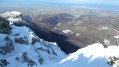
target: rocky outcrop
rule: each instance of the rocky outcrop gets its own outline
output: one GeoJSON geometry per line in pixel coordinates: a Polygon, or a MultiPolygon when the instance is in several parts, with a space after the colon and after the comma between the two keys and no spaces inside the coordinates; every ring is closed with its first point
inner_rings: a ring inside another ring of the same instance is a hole
{"type": "Polygon", "coordinates": [[[0,18],[0,33],[6,34],[10,34],[12,29],[9,25],[9,21],[8,21],[5,19],[1,17],[0,18]]]}
{"type": "Polygon", "coordinates": [[[0,67],[4,67],[8,65],[9,63],[7,60],[3,59],[4,60],[0,60],[0,67]]]}
{"type": "Polygon", "coordinates": [[[8,53],[10,53],[13,49],[14,51],[14,47],[13,42],[8,35],[7,37],[5,37],[6,42],[7,41],[5,46],[1,46],[0,49],[0,54],[5,55],[8,53]]]}
{"type": "Polygon", "coordinates": [[[28,40],[27,37],[15,37],[14,39],[15,43],[24,44],[28,45],[26,44],[28,44],[28,40]]]}

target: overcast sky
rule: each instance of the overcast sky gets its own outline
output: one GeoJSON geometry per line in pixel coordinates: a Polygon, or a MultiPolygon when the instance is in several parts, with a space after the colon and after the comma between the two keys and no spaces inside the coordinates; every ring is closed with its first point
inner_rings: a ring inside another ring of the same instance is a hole
{"type": "Polygon", "coordinates": [[[114,4],[118,5],[119,4],[119,0],[0,0],[0,3],[5,3],[3,4],[8,3],[27,3],[25,4],[31,3],[29,4],[36,3],[46,2],[50,2],[63,3],[86,3],[91,4],[89,3],[93,3],[97,4],[95,3],[102,4],[109,4],[116,5],[114,4]]]}

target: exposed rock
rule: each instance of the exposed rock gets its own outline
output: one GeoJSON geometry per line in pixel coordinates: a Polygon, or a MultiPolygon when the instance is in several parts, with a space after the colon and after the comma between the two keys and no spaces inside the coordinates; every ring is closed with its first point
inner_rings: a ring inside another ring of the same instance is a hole
{"type": "Polygon", "coordinates": [[[53,48],[52,50],[53,54],[57,56],[57,55],[54,50],[53,48]]]}
{"type": "Polygon", "coordinates": [[[24,62],[28,62],[29,60],[26,52],[24,52],[23,51],[22,56],[24,60],[24,62]]]}
{"type": "Polygon", "coordinates": [[[35,61],[29,60],[27,65],[31,67],[33,67],[34,65],[38,65],[34,62],[35,61]]]}
{"type": "Polygon", "coordinates": [[[15,38],[14,39],[15,43],[24,44],[28,44],[28,40],[27,37],[17,37],[15,38]]]}
{"type": "Polygon", "coordinates": [[[43,60],[40,56],[38,59],[41,65],[42,63],[43,65],[43,60]]]}
{"type": "Polygon", "coordinates": [[[4,40],[6,41],[10,41],[12,39],[8,36],[6,36],[4,40]]]}
{"type": "Polygon", "coordinates": [[[40,39],[36,38],[33,37],[32,40],[32,45],[36,43],[36,42],[40,42],[40,39]]]}
{"type": "Polygon", "coordinates": [[[0,47],[0,54],[7,55],[5,54],[12,52],[10,51],[14,50],[14,46],[12,41],[10,41],[6,43],[6,46],[0,47]]]}
{"type": "Polygon", "coordinates": [[[50,51],[48,50],[46,50],[41,47],[42,48],[37,48],[36,51],[39,51],[37,50],[48,52],[46,53],[50,54],[50,51]]]}
{"type": "Polygon", "coordinates": [[[16,57],[16,60],[19,61],[20,60],[19,57],[16,57]]]}
{"type": "Polygon", "coordinates": [[[22,55],[24,62],[25,62],[29,63],[26,65],[32,67],[35,65],[37,65],[33,60],[29,60],[28,55],[27,57],[27,52],[23,52],[22,55]]]}
{"type": "Polygon", "coordinates": [[[19,36],[19,33],[18,33],[13,36],[19,36]]]}
{"type": "Polygon", "coordinates": [[[57,55],[54,49],[49,45],[45,45],[46,47],[52,50],[52,54],[53,54],[57,56],[57,55]]]}
{"type": "Polygon", "coordinates": [[[0,33],[6,34],[10,34],[12,29],[9,24],[9,23],[10,22],[5,19],[1,17],[0,18],[0,33]]]}
{"type": "Polygon", "coordinates": [[[4,67],[8,65],[10,63],[6,61],[8,60],[0,60],[0,67],[4,67]]]}

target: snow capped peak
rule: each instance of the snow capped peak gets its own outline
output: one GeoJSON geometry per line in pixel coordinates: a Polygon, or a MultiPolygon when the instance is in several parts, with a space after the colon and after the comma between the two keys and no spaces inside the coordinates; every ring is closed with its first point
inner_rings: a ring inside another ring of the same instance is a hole
{"type": "Polygon", "coordinates": [[[1,16],[5,18],[9,17],[13,17],[21,15],[21,12],[15,11],[10,11],[0,14],[1,16]]]}
{"type": "Polygon", "coordinates": [[[4,18],[10,22],[11,23],[18,22],[22,22],[22,16],[21,12],[15,11],[7,11],[9,12],[2,13],[1,12],[0,17],[4,18]]]}

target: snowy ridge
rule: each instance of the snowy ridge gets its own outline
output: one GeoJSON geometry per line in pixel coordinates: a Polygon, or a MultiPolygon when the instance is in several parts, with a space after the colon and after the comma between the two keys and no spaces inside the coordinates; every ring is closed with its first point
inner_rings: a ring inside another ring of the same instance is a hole
{"type": "Polygon", "coordinates": [[[21,13],[17,11],[8,11],[10,12],[6,12],[1,14],[0,15],[5,18],[10,17],[15,18],[13,17],[21,15],[21,13]]]}
{"type": "MultiPolygon", "coordinates": [[[[37,67],[42,66],[46,64],[52,66],[50,65],[54,65],[54,63],[58,63],[60,61],[67,56],[66,55],[66,54],[60,50],[60,49],[57,45],[56,43],[53,43],[45,41],[37,37],[30,28],[24,26],[22,27],[18,27],[14,25],[10,25],[12,29],[10,35],[6,34],[4,34],[0,33],[0,44],[1,42],[0,47],[0,66],[2,67],[6,66],[4,67],[37,67]]],[[[10,18],[14,18],[16,20],[10,21],[12,20],[7,20],[10,22],[17,22],[17,16],[18,16],[21,14],[16,12],[12,11],[14,12],[7,12],[0,15],[1,16],[6,19],[7,19],[9,18],[5,18],[9,16],[10,18]],[[15,13],[17,14],[14,14],[15,13]]],[[[21,19],[23,18],[18,17],[21,19]]]]}
{"type": "Polygon", "coordinates": [[[40,40],[39,38],[40,42],[36,42],[33,46],[32,43],[32,37],[34,37],[38,39],[38,37],[34,35],[32,31],[30,31],[30,29],[26,27],[20,27],[12,26],[15,28],[11,31],[13,32],[12,35],[12,36],[4,34],[0,34],[0,37],[2,37],[0,40],[1,44],[2,42],[4,47],[7,42],[5,41],[4,40],[6,36],[9,36],[12,41],[13,41],[14,49],[11,53],[7,53],[6,55],[0,55],[0,58],[4,59],[8,59],[7,60],[10,64],[9,63],[7,67],[17,67],[15,66],[20,67],[27,67],[27,63],[25,62],[24,64],[23,61],[24,59],[22,57],[24,52],[26,52],[29,59],[33,61],[38,65],[33,67],[41,66],[39,65],[44,64],[48,63],[47,64],[52,61],[53,62],[58,62],[66,56],[65,53],[62,52],[58,46],[55,45],[57,44],[53,45],[53,43],[50,43],[45,41],[41,39],[40,40]],[[15,38],[19,38],[20,37],[28,37],[28,44],[24,43],[24,44],[15,43],[15,38]],[[40,62],[38,61],[39,57],[41,59],[42,57],[42,61],[40,62]],[[15,60],[16,57],[19,57],[19,61],[15,60]],[[15,36],[13,35],[18,34],[19,32],[19,36],[15,36]],[[20,32],[19,30],[20,28],[20,32]],[[24,30],[26,31],[23,31],[24,30]],[[22,31],[24,32],[21,32],[22,31]],[[15,62],[17,63],[14,63],[15,62]]]}
{"type": "Polygon", "coordinates": [[[15,11],[11,11],[7,12],[0,14],[1,17],[6,19],[7,20],[11,23],[18,22],[22,22],[22,16],[21,12],[15,11]]]}
{"type": "MultiPolygon", "coordinates": [[[[118,54],[119,48],[119,46],[110,46],[106,48],[104,48],[102,44],[96,43],[91,45],[90,45],[84,48],[80,49],[77,51],[73,53],[66,58],[60,62],[60,66],[63,67],[74,67],[72,66],[79,67],[109,67],[111,66],[107,64],[107,63],[109,59],[107,59],[111,56],[114,57],[112,56],[119,57],[119,52],[118,54]]],[[[114,67],[116,67],[115,65],[114,67]]]]}

